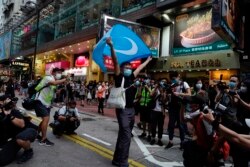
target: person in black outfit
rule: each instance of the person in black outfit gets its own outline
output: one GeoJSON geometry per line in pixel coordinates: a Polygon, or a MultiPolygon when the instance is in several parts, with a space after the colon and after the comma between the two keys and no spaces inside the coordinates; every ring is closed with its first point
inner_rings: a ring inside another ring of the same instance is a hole
{"type": "Polygon", "coordinates": [[[5,95],[7,95],[11,97],[12,98],[16,97],[15,96],[15,88],[14,83],[12,79],[13,78],[9,78],[7,82],[6,83],[6,88],[5,95]]]}
{"type": "Polygon", "coordinates": [[[126,104],[125,109],[116,109],[116,114],[119,126],[118,138],[117,139],[116,147],[113,158],[112,163],[113,166],[127,167],[129,166],[128,162],[129,150],[131,140],[131,136],[132,130],[134,123],[134,113],[135,115],[134,106],[134,100],[136,92],[136,88],[132,86],[135,78],[139,73],[152,59],[151,57],[147,57],[149,58],[143,63],[133,72],[132,71],[131,64],[128,62],[121,64],[121,67],[119,66],[115,52],[114,47],[112,43],[111,38],[108,38],[106,42],[110,46],[111,52],[111,56],[114,63],[115,75],[115,87],[120,87],[123,78],[125,79],[124,86],[124,88],[127,88],[125,93],[126,97],[126,104]]]}
{"type": "Polygon", "coordinates": [[[15,158],[19,150],[23,147],[24,151],[17,163],[20,164],[25,162],[32,158],[33,154],[33,150],[31,147],[30,143],[34,141],[37,135],[37,126],[34,125],[27,119],[16,109],[15,108],[15,102],[5,96],[1,96],[0,99],[1,104],[0,115],[0,127],[1,131],[0,140],[0,166],[3,166],[8,164],[12,162],[15,158]]]}

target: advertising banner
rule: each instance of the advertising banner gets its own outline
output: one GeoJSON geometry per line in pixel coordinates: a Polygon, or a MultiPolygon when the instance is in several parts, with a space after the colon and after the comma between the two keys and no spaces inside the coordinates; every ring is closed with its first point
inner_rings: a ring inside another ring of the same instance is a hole
{"type": "Polygon", "coordinates": [[[244,23],[241,19],[239,15],[239,6],[237,0],[214,0],[212,6],[212,11],[213,9],[212,16],[212,29],[221,36],[224,40],[230,44],[237,45],[244,41],[243,35],[244,29],[244,23]]]}
{"type": "Polygon", "coordinates": [[[151,51],[152,52],[152,56],[156,58],[159,57],[159,50],[160,34],[160,30],[159,28],[142,25],[137,23],[112,17],[105,15],[103,15],[102,26],[100,30],[99,39],[111,29],[113,25],[120,24],[124,25],[131,29],[133,31],[141,38],[151,51]]]}
{"type": "Polygon", "coordinates": [[[178,56],[187,54],[202,53],[210,51],[229,49],[229,45],[224,41],[211,29],[212,10],[211,8],[207,8],[205,9],[199,10],[194,12],[183,14],[176,17],[174,30],[174,35],[173,54],[174,56],[178,56]]]}
{"type": "Polygon", "coordinates": [[[10,32],[8,32],[0,36],[0,60],[7,59],[10,57],[11,37],[12,33],[10,32]]]}

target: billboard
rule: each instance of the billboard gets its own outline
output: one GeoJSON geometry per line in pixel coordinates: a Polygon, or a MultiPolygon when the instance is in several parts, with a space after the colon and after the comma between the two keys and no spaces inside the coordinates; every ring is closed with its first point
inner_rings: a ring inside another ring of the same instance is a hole
{"type": "Polygon", "coordinates": [[[206,8],[204,9],[203,9],[188,13],[177,16],[175,20],[174,31],[173,55],[181,55],[198,53],[202,53],[210,51],[215,51],[220,50],[229,49],[229,45],[218,36],[216,32],[215,32],[211,29],[212,9],[210,8],[206,8]]]}
{"type": "Polygon", "coordinates": [[[11,58],[10,57],[11,43],[11,38],[12,32],[10,31],[0,36],[0,60],[7,59],[11,58]]]}
{"type": "Polygon", "coordinates": [[[152,52],[152,56],[156,58],[159,57],[160,31],[160,29],[159,28],[142,25],[137,23],[124,20],[112,17],[105,15],[103,15],[101,21],[101,26],[99,34],[99,39],[105,34],[106,34],[111,27],[116,24],[121,24],[126,26],[132,30],[141,38],[151,51],[152,52]]]}
{"type": "Polygon", "coordinates": [[[220,35],[224,40],[230,44],[235,45],[240,45],[242,49],[242,47],[244,39],[244,23],[243,18],[242,20],[240,16],[239,3],[237,0],[214,0],[212,6],[212,11],[213,9],[212,16],[212,29],[220,35]]]}

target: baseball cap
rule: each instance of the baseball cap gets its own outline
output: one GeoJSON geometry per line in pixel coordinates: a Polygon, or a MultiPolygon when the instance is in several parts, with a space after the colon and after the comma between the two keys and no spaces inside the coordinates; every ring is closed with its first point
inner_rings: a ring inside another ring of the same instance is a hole
{"type": "Polygon", "coordinates": [[[59,68],[57,67],[53,69],[52,72],[52,73],[60,71],[58,72],[64,72],[64,69],[63,68],[59,68]]]}

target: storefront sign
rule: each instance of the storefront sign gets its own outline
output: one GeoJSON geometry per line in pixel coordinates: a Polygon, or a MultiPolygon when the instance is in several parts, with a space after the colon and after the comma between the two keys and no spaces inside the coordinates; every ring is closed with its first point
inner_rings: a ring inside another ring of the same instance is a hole
{"type": "MultiPolygon", "coordinates": [[[[212,7],[213,5],[212,11],[213,9],[212,16],[212,29],[217,33],[226,41],[231,44],[233,43],[238,45],[239,41],[239,37],[241,36],[243,37],[244,36],[240,34],[244,32],[244,23],[240,18],[239,12],[239,8],[237,0],[214,0],[212,7]]],[[[240,39],[240,41],[242,40],[244,39],[240,39]]]]}
{"type": "MultiPolygon", "coordinates": [[[[104,56],[104,59],[105,65],[107,68],[108,69],[112,69],[113,70],[114,69],[114,65],[111,57],[107,56],[104,56]]],[[[132,69],[136,69],[141,63],[141,62],[140,58],[139,60],[135,60],[131,62],[130,61],[132,68],[132,69]]]]}
{"type": "Polygon", "coordinates": [[[58,67],[56,68],[62,68],[66,70],[67,69],[70,67],[70,62],[68,61],[58,61],[60,62],[55,62],[46,64],[45,67],[45,71],[46,75],[52,74],[51,73],[51,72],[53,69],[54,68],[58,67]]]}
{"type": "Polygon", "coordinates": [[[65,75],[70,74],[74,74],[74,76],[86,76],[87,74],[87,67],[82,67],[84,68],[72,68],[67,70],[66,69],[64,73],[65,75]]]}
{"type": "Polygon", "coordinates": [[[221,61],[218,59],[207,59],[209,60],[203,59],[205,60],[192,60],[184,62],[177,61],[171,62],[171,68],[204,68],[217,67],[221,67],[221,61]]]}
{"type": "Polygon", "coordinates": [[[28,63],[18,62],[14,61],[13,63],[12,61],[12,65],[22,66],[27,67],[29,67],[29,64],[28,63]]]}
{"type": "Polygon", "coordinates": [[[105,15],[103,15],[103,24],[101,29],[100,30],[99,38],[100,38],[104,35],[102,34],[106,34],[111,27],[116,24],[121,24],[126,26],[133,30],[145,43],[149,48],[151,50],[153,58],[154,57],[158,57],[159,55],[159,51],[160,33],[160,29],[155,27],[151,27],[132,22],[125,20],[119,19],[105,15]]]}
{"type": "Polygon", "coordinates": [[[204,53],[204,52],[220,50],[229,49],[229,45],[225,42],[211,29],[212,9],[210,8],[205,8],[207,9],[202,9],[198,11],[193,12],[181,15],[176,17],[175,24],[174,38],[173,51],[173,55],[178,56],[176,55],[181,55],[197,53],[204,53]]]}
{"type": "Polygon", "coordinates": [[[0,60],[7,59],[10,57],[11,42],[11,38],[12,34],[11,32],[8,32],[0,36],[0,60]]]}

